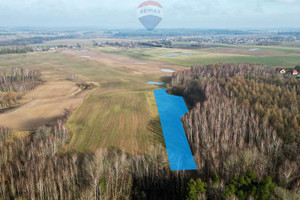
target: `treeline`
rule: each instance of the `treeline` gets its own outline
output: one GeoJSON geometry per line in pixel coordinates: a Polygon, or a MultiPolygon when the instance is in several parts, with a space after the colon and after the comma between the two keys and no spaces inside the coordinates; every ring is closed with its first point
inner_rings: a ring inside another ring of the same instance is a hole
{"type": "Polygon", "coordinates": [[[84,90],[89,90],[94,88],[97,86],[93,83],[81,82],[75,84],[81,89],[84,90]]]}
{"type": "MultiPolygon", "coordinates": [[[[18,104],[19,100],[23,99],[22,98],[21,95],[17,94],[13,92],[5,92],[7,93],[0,92],[0,109],[2,109],[9,108],[14,106],[18,104]]],[[[1,114],[1,110],[0,111],[1,114]]]]}
{"type": "Polygon", "coordinates": [[[22,98],[22,94],[27,92],[33,89],[37,86],[42,83],[41,76],[41,72],[38,70],[33,70],[21,68],[12,68],[10,69],[0,69],[0,112],[3,112],[8,109],[17,105],[22,98]]]}
{"type": "MultiPolygon", "coordinates": [[[[93,199],[183,199],[185,195],[186,186],[189,176],[182,172],[171,172],[169,166],[165,149],[160,145],[150,148],[147,154],[139,155],[131,155],[115,149],[99,149],[94,153],[77,153],[70,151],[66,151],[67,145],[72,135],[67,128],[65,124],[67,119],[71,114],[73,110],[66,110],[64,115],[55,123],[40,128],[25,138],[21,139],[8,140],[4,139],[3,143],[0,147],[0,198],[5,199],[82,199],[88,200],[93,199]]],[[[2,138],[7,138],[11,135],[10,129],[3,129],[1,129],[2,138]]]]}
{"type": "Polygon", "coordinates": [[[184,36],[207,35],[211,36],[212,35],[243,35],[252,34],[252,33],[248,31],[232,30],[221,30],[223,29],[217,30],[209,30],[189,29],[191,30],[183,29],[168,29],[163,30],[155,30],[151,32],[142,30],[119,30],[118,32],[114,33],[111,31],[104,32],[108,34],[113,34],[114,37],[160,37],[158,38],[166,37],[170,37],[175,36],[173,37],[184,36]]]}
{"type": "Polygon", "coordinates": [[[237,76],[242,76],[246,78],[260,79],[265,80],[273,80],[273,78],[280,78],[280,75],[272,68],[257,64],[258,65],[250,64],[211,64],[213,65],[198,66],[194,66],[189,69],[175,73],[173,74],[172,81],[172,86],[184,85],[188,80],[203,79],[208,79],[214,77],[218,79],[223,78],[227,78],[237,76]]]}
{"type": "Polygon", "coordinates": [[[8,40],[0,41],[0,46],[9,46],[22,45],[39,44],[44,42],[45,41],[50,41],[64,39],[73,39],[78,37],[78,35],[66,35],[68,36],[63,36],[45,37],[36,37],[24,38],[8,40]]]}
{"type": "Polygon", "coordinates": [[[200,79],[203,80],[207,80],[213,78],[220,80],[222,79],[236,76],[251,77],[257,80],[263,80],[274,81],[273,77],[274,78],[278,79],[282,78],[276,71],[271,68],[262,66],[264,65],[242,64],[225,64],[221,65],[215,64],[214,65],[198,66],[194,66],[189,69],[175,73],[173,74],[172,81],[171,86],[172,84],[172,89],[174,93],[185,97],[187,102],[190,106],[194,106],[197,102],[201,102],[205,100],[205,94],[201,93],[202,91],[198,89],[197,85],[190,84],[189,87],[186,87],[185,84],[192,80],[196,80],[200,79]]]}
{"type": "Polygon", "coordinates": [[[245,64],[221,64],[217,65],[195,66],[182,72],[173,73],[171,90],[173,94],[184,96],[191,109],[182,119],[183,124],[197,164],[203,172],[201,176],[205,180],[210,178],[215,171],[225,183],[229,183],[234,173],[243,174],[250,170],[256,173],[260,179],[268,175],[281,187],[293,190],[300,190],[300,112],[299,108],[300,104],[299,81],[295,78],[285,78],[276,74],[275,69],[261,65],[245,64]]]}
{"type": "Polygon", "coordinates": [[[62,119],[58,120],[56,124],[52,127],[42,127],[33,134],[23,139],[16,139],[11,142],[6,142],[0,149],[0,196],[4,199],[15,199],[19,197],[29,199],[75,199],[78,195],[80,185],[78,181],[79,179],[80,173],[84,173],[77,168],[77,155],[72,155],[68,156],[62,153],[58,153],[62,146],[68,140],[70,136],[64,123],[66,118],[71,113],[67,111],[62,119]]]}
{"type": "Polygon", "coordinates": [[[4,69],[0,70],[0,91],[5,92],[10,92],[25,93],[33,89],[38,85],[41,83],[41,72],[38,70],[34,70],[22,68],[12,68],[8,70],[4,69]]]}
{"type": "Polygon", "coordinates": [[[8,48],[0,49],[0,54],[8,54],[23,53],[32,52],[34,51],[33,48],[29,47],[25,47],[21,48],[8,48]]]}

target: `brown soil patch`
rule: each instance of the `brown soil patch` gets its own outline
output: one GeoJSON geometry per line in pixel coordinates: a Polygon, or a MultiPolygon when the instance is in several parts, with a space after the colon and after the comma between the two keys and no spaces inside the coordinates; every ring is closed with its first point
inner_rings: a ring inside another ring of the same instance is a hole
{"type": "Polygon", "coordinates": [[[28,102],[17,109],[0,114],[0,125],[12,128],[16,130],[29,130],[37,128],[45,123],[50,122],[56,119],[62,115],[65,108],[75,107],[80,104],[87,94],[87,91],[80,93],[76,96],[76,91],[78,91],[78,88],[74,82],[63,81],[59,82],[48,82],[38,87],[24,96],[24,100],[28,102]]]}

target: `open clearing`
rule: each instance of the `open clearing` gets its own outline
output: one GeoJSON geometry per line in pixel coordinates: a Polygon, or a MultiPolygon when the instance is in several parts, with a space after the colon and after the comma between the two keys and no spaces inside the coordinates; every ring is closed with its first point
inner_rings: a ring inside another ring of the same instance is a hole
{"type": "Polygon", "coordinates": [[[0,125],[12,128],[16,130],[21,131],[35,129],[44,124],[50,122],[54,120],[63,114],[65,108],[76,107],[83,100],[87,93],[88,92],[83,92],[77,95],[76,96],[76,91],[78,91],[78,88],[74,82],[60,81],[62,82],[48,82],[38,87],[34,90],[26,94],[23,98],[27,103],[14,110],[4,113],[0,114],[0,125]]]}
{"type": "Polygon", "coordinates": [[[83,55],[87,59],[91,61],[95,61],[112,68],[118,69],[125,70],[127,73],[132,74],[135,72],[139,72],[141,74],[161,74],[161,69],[162,67],[166,68],[170,68],[176,69],[176,66],[159,62],[150,60],[146,63],[141,59],[129,57],[121,55],[119,55],[111,54],[99,51],[91,50],[87,52],[83,52],[71,50],[64,50],[61,54],[68,55],[73,55],[71,56],[82,58],[83,55]]]}
{"type": "MultiPolygon", "coordinates": [[[[164,143],[155,100],[152,90],[159,87],[147,84],[147,81],[161,81],[160,78],[166,75],[161,69],[168,68],[175,70],[179,70],[183,68],[155,61],[147,61],[146,63],[142,60],[121,55],[109,54],[94,50],[90,50],[84,54],[91,56],[84,59],[89,63],[97,66],[93,66],[93,74],[90,75],[86,74],[86,78],[93,81],[97,81],[100,85],[85,101],[75,112],[70,119],[68,124],[74,134],[69,147],[78,151],[92,150],[102,146],[113,148],[120,149],[129,153],[146,153],[149,146],[155,143],[164,143]]],[[[76,60],[80,59],[81,51],[65,50],[60,53],[66,56],[76,60]]]]}
{"type": "Polygon", "coordinates": [[[151,48],[129,49],[110,47],[98,48],[103,52],[129,56],[135,58],[143,59],[148,60],[153,60],[170,64],[184,66],[189,67],[196,64],[207,65],[205,64],[222,63],[259,63],[271,66],[294,66],[300,63],[300,48],[292,47],[278,47],[274,46],[270,47],[260,46],[259,47],[253,46],[246,46],[220,45],[215,47],[198,49],[186,49],[164,48],[151,48]],[[189,56],[166,56],[164,55],[191,55],[189,56]],[[260,49],[256,51],[252,51],[249,49],[254,49],[258,48],[260,49]]]}
{"type": "MultiPolygon", "coordinates": [[[[153,90],[160,87],[147,84],[147,81],[153,81],[162,82],[161,78],[169,74],[161,71],[161,69],[180,70],[184,68],[155,61],[151,61],[119,55],[104,53],[97,50],[91,50],[83,52],[76,50],[59,50],[57,51],[0,56],[0,67],[25,67],[36,69],[40,69],[43,73],[44,79],[50,83],[64,80],[72,75],[78,75],[78,79],[97,83],[99,86],[91,92],[79,106],[75,110],[68,123],[68,127],[72,131],[73,135],[72,139],[67,149],[80,152],[93,151],[99,147],[118,149],[130,153],[147,153],[148,149],[154,144],[160,144],[164,145],[163,137],[160,124],[155,100],[153,90]],[[79,56],[87,56],[83,58],[79,56]]],[[[23,113],[23,118],[30,116],[31,109],[28,109],[26,113],[23,113]]],[[[75,88],[68,93],[72,93],[77,90],[75,88]]],[[[61,100],[57,99],[55,101],[61,104],[61,100]]],[[[57,89],[62,86],[58,84],[57,89]]]]}

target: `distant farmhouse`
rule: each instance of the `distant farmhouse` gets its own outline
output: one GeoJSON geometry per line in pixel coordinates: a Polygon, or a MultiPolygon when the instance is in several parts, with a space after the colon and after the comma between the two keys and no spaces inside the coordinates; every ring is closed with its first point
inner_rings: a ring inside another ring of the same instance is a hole
{"type": "Polygon", "coordinates": [[[294,76],[296,76],[300,73],[295,69],[293,69],[292,74],[294,76]]]}
{"type": "Polygon", "coordinates": [[[291,74],[293,76],[298,76],[296,77],[300,78],[300,66],[296,66],[293,70],[293,68],[276,68],[276,72],[277,71],[281,74],[283,75],[287,74],[291,74]]]}

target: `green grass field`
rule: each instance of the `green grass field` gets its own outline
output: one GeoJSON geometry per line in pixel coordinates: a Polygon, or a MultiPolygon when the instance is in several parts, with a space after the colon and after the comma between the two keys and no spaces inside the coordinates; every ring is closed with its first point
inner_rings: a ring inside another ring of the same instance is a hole
{"type": "Polygon", "coordinates": [[[208,51],[210,49],[188,49],[190,50],[183,49],[161,48],[153,48],[131,49],[111,48],[113,47],[98,48],[104,52],[122,55],[130,56],[134,58],[147,59],[159,61],[171,64],[184,66],[189,67],[193,65],[199,64],[203,65],[217,63],[259,63],[271,66],[294,66],[300,63],[300,48],[290,47],[266,47],[246,46],[218,45],[217,47],[231,48],[245,50],[245,49],[258,48],[265,51],[260,55],[256,56],[249,54],[230,53],[220,52],[216,53],[208,51]],[[173,54],[176,53],[185,53],[192,54],[191,56],[187,56],[169,57],[165,54],[173,54]],[[271,56],[273,52],[282,53],[282,55],[271,56]],[[268,54],[264,55],[267,51],[268,54]]]}
{"type": "Polygon", "coordinates": [[[44,78],[48,81],[63,79],[73,74],[77,74],[83,80],[97,82],[100,86],[93,90],[90,94],[80,106],[76,109],[68,122],[68,128],[74,133],[70,143],[68,149],[80,152],[93,151],[100,147],[104,147],[118,149],[130,153],[146,153],[148,148],[155,143],[159,143],[163,144],[162,133],[160,125],[154,96],[152,90],[158,87],[146,84],[146,80],[150,80],[159,81],[159,76],[149,75],[138,76],[133,74],[127,69],[122,69],[114,68],[105,64],[101,63],[101,59],[97,62],[53,52],[47,52],[43,53],[35,53],[7,55],[0,56],[0,67],[21,67],[39,69],[43,72],[44,78]]]}
{"type": "MultiPolygon", "coordinates": [[[[120,94],[116,91],[112,93],[112,91],[102,93],[101,89],[97,89],[93,94],[88,97],[82,106],[79,107],[69,121],[69,125],[74,133],[74,136],[71,142],[71,147],[81,151],[91,150],[101,146],[109,146],[110,148],[114,148],[124,150],[130,153],[145,153],[153,141],[155,143],[156,134],[161,134],[161,131],[157,133],[151,131],[151,120],[155,120],[157,117],[157,113],[150,112],[157,109],[156,108],[154,97],[151,91],[130,92],[125,94],[120,94]]],[[[159,126],[155,128],[159,129],[159,126]]]]}

